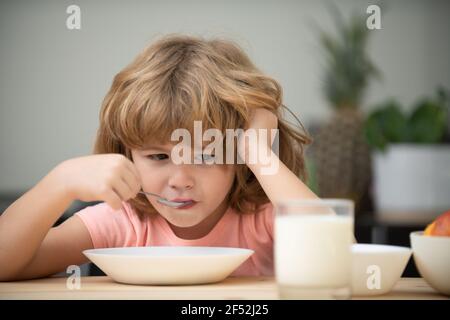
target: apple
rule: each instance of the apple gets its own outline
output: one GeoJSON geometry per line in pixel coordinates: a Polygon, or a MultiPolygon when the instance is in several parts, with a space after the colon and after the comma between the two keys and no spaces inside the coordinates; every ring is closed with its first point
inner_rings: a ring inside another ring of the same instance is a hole
{"type": "Polygon", "coordinates": [[[435,236],[450,236],[450,210],[442,214],[437,217],[432,223],[427,226],[424,232],[424,235],[435,236]]]}

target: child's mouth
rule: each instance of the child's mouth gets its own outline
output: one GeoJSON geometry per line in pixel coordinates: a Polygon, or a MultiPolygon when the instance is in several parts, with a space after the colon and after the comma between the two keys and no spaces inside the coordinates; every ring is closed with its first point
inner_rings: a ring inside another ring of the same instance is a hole
{"type": "Polygon", "coordinates": [[[170,201],[182,203],[182,205],[175,208],[176,209],[187,209],[193,207],[197,202],[195,200],[189,199],[182,199],[176,198],[178,199],[173,199],[170,201]]]}

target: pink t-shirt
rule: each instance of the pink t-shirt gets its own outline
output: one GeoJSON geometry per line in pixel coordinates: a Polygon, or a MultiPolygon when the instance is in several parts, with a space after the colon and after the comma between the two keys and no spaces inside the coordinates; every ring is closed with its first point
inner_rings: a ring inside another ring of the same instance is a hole
{"type": "Polygon", "coordinates": [[[94,248],[149,246],[199,246],[247,248],[254,250],[254,254],[230,275],[233,276],[274,276],[273,255],[273,205],[269,203],[262,205],[257,213],[240,214],[229,207],[222,217],[210,232],[202,238],[190,240],[183,239],[176,236],[165,219],[159,214],[141,221],[132,208],[127,202],[123,202],[122,208],[117,210],[113,209],[105,203],[99,204],[85,208],[76,213],[82,220],[90,233],[94,248]]]}

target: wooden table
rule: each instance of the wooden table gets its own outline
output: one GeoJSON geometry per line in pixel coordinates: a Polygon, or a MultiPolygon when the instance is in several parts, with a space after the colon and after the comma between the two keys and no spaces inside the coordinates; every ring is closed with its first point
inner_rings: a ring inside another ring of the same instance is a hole
{"type": "MultiPolygon", "coordinates": [[[[210,300],[221,299],[229,299],[238,300],[242,299],[259,300],[268,300],[279,299],[275,282],[273,277],[230,277],[219,283],[191,286],[141,286],[120,284],[105,276],[99,277],[82,277],[80,289],[69,290],[66,284],[67,278],[59,277],[13,282],[0,282],[0,299],[88,299],[138,299],[146,299],[181,300],[187,299],[191,300],[202,299],[210,300]]],[[[433,289],[421,278],[402,278],[397,283],[393,290],[385,295],[367,298],[370,299],[448,299],[448,297],[439,294],[433,289]]],[[[362,297],[355,297],[356,300],[362,297]]]]}

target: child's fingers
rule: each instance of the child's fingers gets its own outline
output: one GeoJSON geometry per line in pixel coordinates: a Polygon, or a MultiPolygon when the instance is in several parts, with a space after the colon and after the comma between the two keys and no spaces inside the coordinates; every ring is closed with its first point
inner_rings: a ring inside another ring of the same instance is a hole
{"type": "Polygon", "coordinates": [[[122,201],[120,197],[114,190],[110,190],[110,191],[103,195],[103,200],[111,207],[116,210],[122,207],[122,201]]]}
{"type": "Polygon", "coordinates": [[[126,201],[132,197],[134,196],[133,192],[128,185],[124,180],[122,177],[118,177],[114,182],[113,187],[114,190],[117,194],[120,197],[121,201],[126,201]]]}
{"type": "Polygon", "coordinates": [[[137,169],[132,161],[127,161],[127,167],[132,173],[140,186],[141,183],[141,180],[140,175],[137,169]]]}
{"type": "Polygon", "coordinates": [[[123,179],[125,183],[127,183],[128,186],[132,193],[131,197],[135,197],[140,190],[141,188],[140,180],[137,178],[136,178],[135,174],[128,169],[128,167],[124,170],[122,179],[123,179]]]}
{"type": "Polygon", "coordinates": [[[122,177],[122,181],[127,185],[129,191],[128,198],[134,198],[141,189],[141,186],[132,173],[128,170],[124,170],[122,177]]]}

